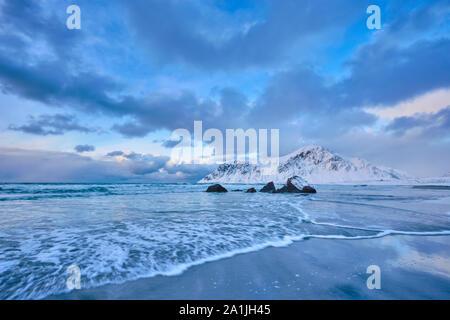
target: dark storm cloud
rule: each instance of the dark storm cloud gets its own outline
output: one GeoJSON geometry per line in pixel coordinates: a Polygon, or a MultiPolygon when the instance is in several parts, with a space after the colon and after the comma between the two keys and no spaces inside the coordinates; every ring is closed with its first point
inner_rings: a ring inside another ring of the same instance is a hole
{"type": "Polygon", "coordinates": [[[37,118],[31,116],[27,124],[19,126],[15,125],[10,125],[9,128],[10,130],[19,131],[30,134],[46,136],[47,135],[61,135],[67,132],[72,131],[76,131],[84,133],[89,133],[98,131],[96,129],[87,127],[79,124],[75,116],[74,115],[58,114],[53,115],[42,115],[37,118]]]}
{"type": "Polygon", "coordinates": [[[124,181],[128,179],[130,175],[127,169],[112,162],[102,161],[98,161],[72,153],[68,153],[47,151],[40,151],[5,148],[0,148],[0,181],[8,182],[94,182],[124,181]]]}
{"type": "MultiPolygon", "coordinates": [[[[321,35],[329,36],[331,30],[344,30],[348,25],[365,17],[366,2],[308,1],[267,1],[264,15],[242,19],[246,23],[253,22],[245,32],[241,30],[244,23],[229,20],[228,15],[208,3],[185,1],[141,1],[127,2],[130,23],[137,32],[139,41],[165,61],[174,65],[178,61],[210,71],[247,68],[258,66],[275,74],[250,109],[248,99],[244,93],[232,88],[222,88],[217,99],[197,96],[193,91],[170,94],[151,92],[138,97],[128,93],[130,88],[118,79],[91,69],[78,68],[77,48],[67,50],[67,42],[83,44],[83,33],[68,32],[61,18],[43,14],[39,4],[34,1],[2,1],[1,16],[6,23],[0,34],[5,41],[0,44],[0,84],[3,92],[57,107],[65,106],[79,112],[94,113],[123,120],[113,125],[112,129],[127,137],[142,137],[153,131],[162,129],[191,128],[194,120],[203,120],[205,127],[225,128],[252,127],[281,128],[285,132],[318,137],[324,137],[374,123],[375,118],[360,109],[372,104],[391,104],[431,90],[450,86],[449,62],[450,42],[447,36],[421,39],[442,21],[442,1],[413,10],[400,10],[399,16],[383,26],[383,30],[370,42],[361,46],[347,62],[348,77],[336,81],[310,67],[286,65],[282,73],[270,68],[279,61],[286,61],[286,54],[313,38],[321,44],[321,35]],[[25,36],[43,40],[55,56],[54,60],[33,56],[30,43],[24,40],[25,36]],[[226,27],[231,27],[229,35],[216,33],[226,27]],[[34,63],[23,63],[18,57],[27,56],[34,63]],[[419,40],[411,41],[411,33],[419,40]]],[[[25,130],[50,134],[56,128],[23,128],[25,130]]],[[[394,5],[402,4],[394,0],[394,5]]]]}
{"type": "Polygon", "coordinates": [[[450,66],[450,60],[448,54],[450,47],[450,40],[448,32],[448,16],[450,12],[448,1],[430,1],[418,5],[405,6],[404,1],[391,1],[385,6],[393,11],[392,17],[383,26],[383,30],[379,31],[372,40],[360,46],[346,63],[349,68],[350,76],[346,79],[337,84],[337,91],[342,99],[341,106],[390,105],[417,96],[438,88],[450,87],[450,74],[443,70],[448,70],[450,66]]]}
{"type": "Polygon", "coordinates": [[[2,22],[1,37],[5,37],[9,38],[9,42],[1,42],[0,47],[16,55],[16,58],[25,56],[27,52],[23,50],[26,46],[24,36],[32,41],[44,41],[48,45],[50,50],[53,50],[57,57],[66,59],[74,57],[73,52],[74,46],[84,38],[83,33],[75,32],[70,32],[65,26],[65,19],[66,17],[63,2],[60,10],[51,10],[45,14],[42,2],[31,0],[18,0],[14,1],[1,1],[0,18],[2,22]],[[17,47],[11,44],[20,44],[17,47]]]}
{"type": "Polygon", "coordinates": [[[10,148],[0,148],[0,182],[7,182],[152,182],[197,181],[216,168],[212,166],[190,165],[168,165],[168,157],[142,154],[134,154],[133,159],[120,162],[95,160],[91,158],[73,153],[16,149],[10,148]]]}
{"type": "Polygon", "coordinates": [[[78,145],[74,147],[74,150],[78,153],[90,152],[95,151],[95,147],[91,145],[78,145]]]}
{"type": "Polygon", "coordinates": [[[214,170],[218,165],[205,165],[183,164],[174,164],[170,162],[170,157],[132,152],[127,154],[123,153],[121,155],[127,160],[121,163],[124,166],[134,175],[139,176],[147,176],[156,173],[160,175],[176,175],[174,174],[183,175],[180,178],[190,179],[190,181],[195,181],[199,180],[214,170]]]}
{"type": "Polygon", "coordinates": [[[121,151],[111,151],[113,152],[109,152],[109,153],[105,155],[108,157],[122,156],[125,153],[121,151]]]}
{"type": "Polygon", "coordinates": [[[393,47],[380,49],[376,44],[364,46],[351,63],[351,73],[345,80],[329,84],[329,80],[321,76],[311,69],[300,67],[295,70],[282,73],[272,78],[257,106],[252,112],[252,117],[257,120],[271,122],[284,122],[292,117],[312,114],[316,117],[322,118],[339,113],[344,109],[360,108],[377,105],[391,105],[438,88],[450,87],[450,60],[447,55],[450,50],[450,39],[439,39],[434,41],[421,41],[406,48],[393,47]]]}
{"type": "Polygon", "coordinates": [[[178,145],[181,141],[181,139],[179,140],[165,140],[160,144],[164,147],[169,149],[174,147],[178,145]]]}
{"type": "Polygon", "coordinates": [[[167,164],[163,169],[170,174],[182,173],[184,175],[190,177],[190,180],[195,182],[202,179],[207,175],[214,171],[217,167],[217,165],[197,164],[167,164]]]}
{"type": "Polygon", "coordinates": [[[326,114],[327,109],[332,107],[332,103],[337,96],[333,88],[325,85],[326,80],[311,69],[300,67],[296,70],[280,73],[272,78],[263,94],[260,98],[256,107],[252,110],[249,121],[256,121],[262,124],[268,123],[279,124],[284,122],[291,121],[297,117],[307,114],[313,114],[320,118],[326,114]]]}
{"type": "Polygon", "coordinates": [[[445,139],[450,136],[450,105],[447,108],[443,109],[438,112],[433,114],[421,113],[408,117],[405,116],[394,119],[386,128],[386,130],[400,136],[405,134],[408,131],[414,129],[420,129],[420,136],[439,138],[445,139]]]}
{"type": "Polygon", "coordinates": [[[351,105],[355,106],[374,105],[382,104],[387,105],[394,104],[406,99],[425,93],[434,89],[450,86],[450,73],[446,71],[450,69],[450,60],[447,55],[450,50],[450,38],[419,41],[407,47],[387,47],[382,43],[378,42],[364,46],[350,63],[352,76],[338,85],[338,92],[343,95],[343,106],[351,105]]]}
{"type": "Polygon", "coordinates": [[[132,152],[128,154],[123,154],[123,157],[129,160],[126,164],[131,172],[136,175],[146,175],[151,173],[156,172],[165,167],[170,158],[166,156],[156,156],[149,154],[144,154],[132,152]]]}
{"type": "Polygon", "coordinates": [[[131,152],[122,156],[127,159],[121,164],[129,170],[129,172],[136,176],[146,177],[151,176],[157,176],[163,180],[171,177],[176,176],[178,180],[189,181],[197,181],[204,177],[215,169],[218,165],[188,164],[175,164],[170,162],[170,157],[165,156],[161,156],[131,152]]]}
{"type": "Polygon", "coordinates": [[[253,121],[262,126],[272,125],[288,128],[296,122],[302,125],[296,132],[320,134],[339,134],[356,127],[373,124],[377,118],[368,114],[361,109],[370,106],[392,105],[436,89],[450,87],[450,60],[447,55],[450,50],[450,40],[447,34],[440,32],[441,36],[429,38],[430,31],[443,26],[450,9],[442,2],[435,2],[407,10],[402,6],[402,2],[393,1],[388,4],[395,9],[396,14],[371,41],[361,45],[344,65],[348,67],[348,75],[336,81],[319,73],[316,69],[302,65],[293,67],[272,77],[250,114],[248,122],[253,121]]]}
{"type": "Polygon", "coordinates": [[[128,113],[128,108],[125,104],[125,100],[118,101],[109,97],[109,93],[122,89],[115,81],[107,77],[92,73],[85,72],[76,74],[71,73],[67,64],[59,61],[43,62],[32,65],[26,65],[3,55],[0,52],[0,73],[1,87],[3,92],[20,96],[24,98],[40,102],[48,105],[59,106],[67,105],[80,111],[89,112],[102,112],[108,114],[119,115],[128,113]]]}
{"type": "Polygon", "coordinates": [[[98,113],[112,117],[121,117],[127,115],[135,119],[127,123],[114,125],[113,129],[128,137],[144,136],[150,132],[160,129],[174,129],[182,127],[192,126],[193,121],[197,119],[214,120],[214,113],[219,105],[210,99],[200,100],[194,93],[186,91],[177,96],[165,94],[153,94],[146,99],[136,98],[132,96],[123,95],[119,98],[113,98],[111,93],[121,93],[124,87],[111,78],[93,73],[84,73],[72,74],[67,66],[58,62],[44,62],[31,66],[24,65],[16,62],[0,54],[0,74],[1,88],[4,93],[13,94],[49,105],[56,106],[67,106],[84,113],[98,113]]]}
{"type": "Polygon", "coordinates": [[[134,119],[121,124],[114,125],[112,129],[119,132],[123,135],[129,137],[141,137],[146,135],[150,132],[160,129],[166,129],[173,130],[179,128],[192,128],[194,120],[201,120],[208,126],[221,128],[224,126],[223,119],[223,113],[228,111],[218,103],[211,99],[200,99],[190,91],[184,91],[178,95],[160,94],[153,94],[144,101],[133,105],[134,108],[130,108],[129,113],[134,119]]]}
{"type": "MultiPolygon", "coordinates": [[[[0,87],[4,94],[12,94],[27,99],[39,102],[49,106],[60,107],[68,107],[79,112],[99,114],[114,118],[128,116],[131,121],[114,125],[113,129],[129,137],[144,136],[150,132],[160,129],[173,129],[190,126],[194,119],[212,119],[214,113],[218,106],[215,102],[209,99],[201,99],[191,92],[186,91],[176,95],[150,93],[148,97],[140,98],[124,93],[127,87],[112,77],[84,67],[78,70],[78,58],[76,54],[61,54],[59,50],[55,50],[56,59],[47,59],[40,56],[32,56],[30,44],[24,42],[23,54],[25,59],[19,59],[17,55],[12,54],[17,43],[31,31],[32,27],[29,22],[22,24],[16,17],[20,4],[29,9],[24,9],[24,15],[23,20],[27,20],[28,15],[32,15],[31,21],[38,20],[32,24],[37,28],[37,36],[42,35],[50,49],[58,46],[60,36],[59,31],[53,34],[52,29],[47,27],[39,28],[37,26],[46,22],[35,18],[45,16],[38,6],[30,2],[17,2],[16,6],[3,4],[1,8],[1,14],[16,30],[10,35],[6,36],[6,32],[3,28],[0,33],[8,42],[2,43],[0,47],[0,87]],[[29,64],[22,61],[35,61],[29,64]]],[[[63,22],[57,29],[67,30],[63,22]]],[[[70,46],[67,52],[71,52],[75,49],[70,46]]],[[[36,133],[40,130],[30,129],[36,133]]],[[[48,132],[42,129],[41,133],[48,132]]]]}
{"type": "Polygon", "coordinates": [[[214,7],[214,2],[206,3],[191,1],[155,0],[149,1],[139,0],[127,3],[125,10],[129,13],[129,22],[136,31],[140,42],[146,45],[150,54],[159,60],[165,62],[180,62],[207,69],[229,69],[278,64],[289,55],[294,46],[300,47],[313,38],[318,38],[330,31],[343,30],[342,26],[354,22],[367,7],[366,2],[313,0],[299,1],[294,0],[274,1],[255,1],[259,7],[265,7],[264,14],[244,20],[245,23],[233,23],[220,7],[214,7]]]}

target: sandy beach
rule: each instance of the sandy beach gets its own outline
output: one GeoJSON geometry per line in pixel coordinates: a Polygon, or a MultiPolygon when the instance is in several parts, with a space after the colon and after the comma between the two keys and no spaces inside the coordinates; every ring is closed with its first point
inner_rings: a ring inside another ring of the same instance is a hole
{"type": "Polygon", "coordinates": [[[179,276],[159,276],[131,281],[121,284],[104,285],[96,288],[76,290],[66,294],[47,297],[51,299],[450,299],[450,254],[447,249],[449,236],[388,236],[379,239],[348,240],[311,239],[297,242],[286,247],[273,247],[220,260],[192,267],[179,276]],[[368,289],[366,283],[368,276],[366,270],[369,265],[378,265],[381,270],[381,289],[368,289]]]}

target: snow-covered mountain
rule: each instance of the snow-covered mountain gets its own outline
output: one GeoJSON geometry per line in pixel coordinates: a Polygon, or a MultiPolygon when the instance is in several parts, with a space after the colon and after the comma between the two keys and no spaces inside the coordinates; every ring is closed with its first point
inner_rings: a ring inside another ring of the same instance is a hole
{"type": "Polygon", "coordinates": [[[312,145],[300,148],[299,150],[280,158],[278,167],[272,168],[268,168],[253,164],[236,162],[229,164],[221,164],[216,170],[198,182],[201,183],[266,183],[270,181],[281,184],[286,182],[287,178],[297,175],[308,181],[311,184],[348,183],[364,182],[387,181],[397,182],[410,179],[408,175],[404,173],[390,168],[375,166],[362,159],[357,158],[347,159],[337,154],[331,152],[324,147],[312,145]]]}
{"type": "Polygon", "coordinates": [[[440,177],[427,177],[417,178],[413,180],[418,184],[422,184],[439,185],[450,185],[450,173],[448,173],[440,177]]]}

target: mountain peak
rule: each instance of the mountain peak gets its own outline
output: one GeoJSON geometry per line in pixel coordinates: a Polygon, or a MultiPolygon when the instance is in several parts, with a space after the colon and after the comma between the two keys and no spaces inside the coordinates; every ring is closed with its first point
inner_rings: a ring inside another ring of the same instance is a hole
{"type": "Polygon", "coordinates": [[[285,183],[287,178],[294,176],[298,176],[313,184],[343,183],[369,181],[392,181],[407,179],[409,178],[406,174],[390,168],[380,167],[375,166],[364,160],[359,158],[348,159],[330,151],[322,146],[316,145],[307,145],[287,155],[280,158],[278,167],[268,170],[264,169],[259,165],[244,164],[235,162],[230,164],[222,164],[216,170],[198,182],[203,183],[211,182],[224,183],[266,183],[272,181],[276,183],[285,183]]]}

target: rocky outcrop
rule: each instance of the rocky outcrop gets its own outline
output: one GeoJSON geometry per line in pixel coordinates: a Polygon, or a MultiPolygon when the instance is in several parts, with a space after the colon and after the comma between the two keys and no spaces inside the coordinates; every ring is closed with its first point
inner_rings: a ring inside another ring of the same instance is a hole
{"type": "Polygon", "coordinates": [[[292,177],[287,179],[286,186],[288,190],[288,192],[296,192],[301,191],[303,187],[307,185],[307,182],[303,179],[298,176],[294,176],[292,177]]]}
{"type": "Polygon", "coordinates": [[[206,191],[207,192],[228,192],[226,188],[225,188],[219,184],[216,184],[209,186],[206,191]]]}
{"type": "Polygon", "coordinates": [[[287,186],[283,186],[282,188],[278,189],[277,188],[274,192],[273,190],[273,193],[287,193],[288,191],[288,190],[287,186]]]}
{"type": "Polygon", "coordinates": [[[253,193],[257,192],[255,188],[250,188],[245,192],[248,193],[253,193]]]}
{"type": "Polygon", "coordinates": [[[275,192],[276,190],[275,186],[273,182],[270,182],[264,186],[260,191],[260,192],[264,192],[271,193],[275,192]]]}
{"type": "Polygon", "coordinates": [[[301,193],[315,193],[317,192],[313,187],[309,186],[304,186],[301,191],[301,193]]]}
{"type": "Polygon", "coordinates": [[[312,187],[307,185],[306,181],[301,178],[297,176],[293,176],[287,180],[286,185],[279,189],[274,192],[277,193],[316,193],[316,190],[312,187]]]}

